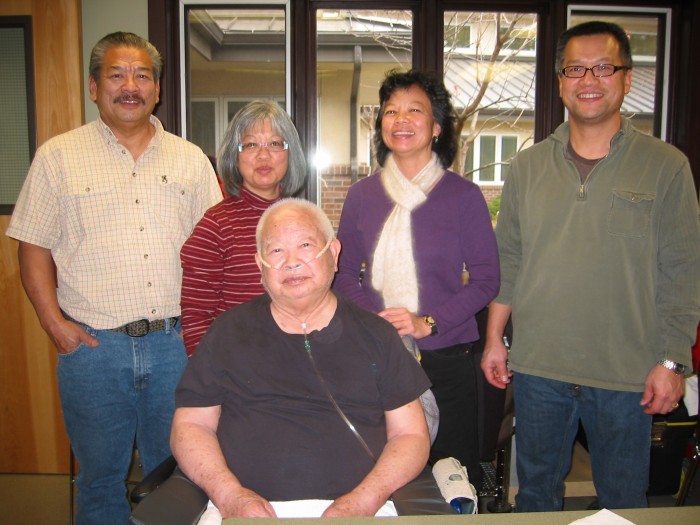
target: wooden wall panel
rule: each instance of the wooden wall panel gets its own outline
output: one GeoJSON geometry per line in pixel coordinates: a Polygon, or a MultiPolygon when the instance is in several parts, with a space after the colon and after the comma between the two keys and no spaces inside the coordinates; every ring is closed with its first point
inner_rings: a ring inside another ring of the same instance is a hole
{"type": "MultiPolygon", "coordinates": [[[[4,235],[10,218],[0,215],[0,472],[41,473],[67,473],[69,469],[69,446],[62,420],[55,376],[56,350],[38,323],[37,317],[21,286],[17,258],[17,242],[4,235]]],[[[36,94],[37,136],[39,144],[56,135],[79,126],[83,119],[82,89],[80,0],[1,0],[0,15],[32,15],[36,94]]]]}

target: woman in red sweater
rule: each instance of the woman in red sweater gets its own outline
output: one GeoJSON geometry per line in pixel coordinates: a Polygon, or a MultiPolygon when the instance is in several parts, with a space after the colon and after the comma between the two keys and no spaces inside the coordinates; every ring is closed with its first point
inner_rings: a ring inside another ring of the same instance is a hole
{"type": "Polygon", "coordinates": [[[257,100],[243,107],[232,119],[217,155],[217,171],[224,183],[227,198],[207,211],[181,250],[181,260],[183,269],[182,302],[182,323],[184,340],[188,355],[192,355],[205,332],[219,314],[264,292],[254,257],[256,250],[255,231],[259,218],[268,206],[281,198],[295,196],[301,191],[306,181],[307,167],[297,131],[288,114],[275,101],[257,100]]]}

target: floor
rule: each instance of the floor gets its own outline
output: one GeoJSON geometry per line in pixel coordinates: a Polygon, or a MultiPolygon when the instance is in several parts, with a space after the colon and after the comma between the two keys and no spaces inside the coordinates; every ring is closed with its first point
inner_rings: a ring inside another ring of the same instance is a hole
{"type": "MultiPolygon", "coordinates": [[[[71,508],[70,503],[70,476],[64,475],[0,474],[0,524],[26,525],[31,524],[54,525],[70,525],[71,508]]],[[[586,451],[582,448],[577,446],[574,451],[572,471],[567,478],[564,510],[584,510],[596,503],[590,475],[590,467],[586,451]]],[[[700,506],[700,474],[697,475],[685,505],[700,506]]],[[[666,507],[676,505],[673,495],[650,496],[649,501],[651,507],[666,507]]],[[[136,458],[128,481],[132,485],[140,479],[142,475],[136,458]]],[[[479,503],[479,513],[489,513],[488,505],[494,498],[482,497],[479,503]]],[[[509,499],[512,504],[517,489],[515,485],[509,491],[509,499]]]]}
{"type": "MultiPolygon", "coordinates": [[[[13,474],[0,474],[0,525],[71,525],[74,510],[71,506],[71,476],[67,475],[13,474]]],[[[143,476],[139,461],[137,452],[135,451],[125,490],[131,490],[143,476]]]]}

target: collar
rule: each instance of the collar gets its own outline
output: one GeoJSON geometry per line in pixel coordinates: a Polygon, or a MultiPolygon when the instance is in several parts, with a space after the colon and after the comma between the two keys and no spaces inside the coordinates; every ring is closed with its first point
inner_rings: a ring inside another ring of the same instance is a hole
{"type": "Polygon", "coordinates": [[[272,204],[277,201],[281,199],[281,197],[271,200],[266,199],[252,192],[246,188],[242,184],[239,188],[239,196],[244,202],[250,206],[255,209],[261,210],[265,210],[272,204]]]}
{"type": "MultiPolygon", "coordinates": [[[[159,119],[153,115],[149,115],[149,123],[154,127],[155,133],[146,149],[159,145],[162,141],[165,133],[165,131],[159,119]]],[[[96,126],[99,132],[104,138],[109,145],[117,145],[119,142],[116,136],[109,126],[99,117],[95,120],[96,126]]]]}
{"type": "MultiPolygon", "coordinates": [[[[625,141],[638,131],[627,117],[621,117],[621,127],[612,138],[610,142],[610,149],[609,156],[622,146],[625,141]]],[[[560,144],[565,156],[569,158],[568,146],[570,139],[570,129],[569,122],[567,121],[559,125],[550,137],[560,144]]]]}

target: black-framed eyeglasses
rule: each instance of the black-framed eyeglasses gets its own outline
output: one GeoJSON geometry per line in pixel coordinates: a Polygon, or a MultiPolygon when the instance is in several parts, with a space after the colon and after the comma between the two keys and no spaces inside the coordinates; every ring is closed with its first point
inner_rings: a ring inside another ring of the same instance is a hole
{"type": "Polygon", "coordinates": [[[562,68],[559,72],[564,76],[568,78],[580,78],[584,77],[587,71],[591,71],[594,77],[598,78],[611,76],[618,71],[632,69],[627,66],[617,66],[610,64],[599,64],[599,65],[588,67],[577,65],[569,66],[562,68]]]}
{"type": "Polygon", "coordinates": [[[257,153],[263,148],[267,148],[271,152],[280,152],[288,150],[289,145],[286,141],[280,140],[274,141],[261,143],[251,142],[239,143],[237,146],[239,152],[242,153],[246,152],[251,153],[257,153]]]}

